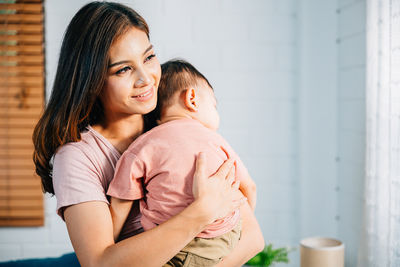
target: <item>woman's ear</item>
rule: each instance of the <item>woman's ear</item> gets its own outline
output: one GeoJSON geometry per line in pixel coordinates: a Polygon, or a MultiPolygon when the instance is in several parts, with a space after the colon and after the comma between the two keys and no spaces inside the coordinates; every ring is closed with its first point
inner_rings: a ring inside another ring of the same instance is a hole
{"type": "Polygon", "coordinates": [[[190,88],[185,91],[184,100],[185,105],[188,110],[192,112],[197,112],[198,108],[198,97],[196,93],[194,88],[190,88]]]}

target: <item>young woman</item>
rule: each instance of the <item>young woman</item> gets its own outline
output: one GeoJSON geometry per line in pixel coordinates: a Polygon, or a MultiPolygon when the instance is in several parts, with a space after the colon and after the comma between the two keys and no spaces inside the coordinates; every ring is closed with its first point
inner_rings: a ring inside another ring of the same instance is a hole
{"type": "Polygon", "coordinates": [[[239,266],[255,253],[246,249],[246,242],[259,241],[261,250],[263,245],[252,229],[258,225],[245,200],[238,190],[238,183],[234,182],[234,169],[232,160],[226,161],[213,177],[205,177],[203,173],[206,162],[203,154],[197,159],[193,190],[196,200],[182,212],[152,230],[143,232],[140,225],[140,216],[137,204],[133,206],[131,224],[123,226],[124,240],[114,244],[112,221],[105,193],[112,178],[117,160],[133,140],[152,126],[152,119],[145,115],[155,108],[158,85],[161,73],[160,66],[149,39],[149,29],[143,18],[132,9],[117,3],[93,2],[81,8],[70,23],[64,37],[51,97],[34,131],[33,139],[35,147],[34,158],[37,174],[41,177],[44,190],[57,197],[57,212],[65,221],[73,247],[82,266],[162,266],[210,223],[242,205],[243,215],[243,238],[233,252],[219,266],[239,266]]]}

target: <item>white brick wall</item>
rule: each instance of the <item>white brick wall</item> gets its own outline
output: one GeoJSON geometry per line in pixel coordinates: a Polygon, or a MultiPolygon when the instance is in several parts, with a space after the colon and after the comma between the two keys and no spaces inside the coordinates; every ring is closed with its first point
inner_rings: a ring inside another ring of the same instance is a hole
{"type": "MultiPolygon", "coordinates": [[[[180,56],[187,59],[209,78],[214,87],[218,100],[218,108],[221,114],[221,132],[242,157],[258,186],[259,191],[258,206],[256,212],[267,242],[273,242],[276,246],[287,245],[297,245],[299,234],[298,228],[299,216],[298,208],[297,153],[296,143],[298,132],[297,116],[298,96],[295,85],[298,77],[297,56],[297,0],[251,0],[209,0],[205,1],[185,0],[159,0],[143,1],[120,1],[130,5],[142,14],[149,23],[151,31],[151,38],[161,61],[180,56]]],[[[35,228],[0,228],[0,260],[32,257],[57,256],[72,249],[63,223],[55,213],[54,199],[47,201],[45,227],[35,228]]],[[[87,1],[46,0],[46,50],[47,88],[48,96],[54,78],[59,50],[64,29],[75,12],[87,1]]],[[[297,256],[293,254],[294,262],[297,256]]],[[[291,266],[299,265],[295,262],[291,266]]]]}
{"type": "Polygon", "coordinates": [[[338,109],[339,113],[338,120],[338,161],[337,165],[338,171],[338,236],[346,243],[346,266],[356,266],[362,220],[362,204],[364,184],[363,183],[365,164],[365,83],[366,33],[366,0],[339,0],[337,9],[338,27],[337,37],[338,49],[338,109]]]}

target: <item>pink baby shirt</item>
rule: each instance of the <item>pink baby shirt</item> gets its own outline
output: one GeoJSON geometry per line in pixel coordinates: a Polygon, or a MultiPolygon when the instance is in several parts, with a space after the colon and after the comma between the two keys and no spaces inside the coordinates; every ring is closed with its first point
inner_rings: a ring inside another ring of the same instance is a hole
{"type": "MultiPolygon", "coordinates": [[[[178,119],[160,125],[136,139],[123,154],[117,164],[114,177],[106,194],[121,199],[133,200],[140,199],[140,208],[142,215],[141,222],[144,229],[148,230],[167,220],[181,211],[193,201],[192,186],[195,167],[195,159],[199,152],[206,152],[206,175],[210,176],[216,172],[220,166],[227,158],[227,154],[236,161],[236,179],[241,180],[242,175],[248,175],[247,170],[237,155],[225,140],[217,133],[205,127],[198,121],[191,119],[178,119]]],[[[210,238],[221,235],[232,230],[239,220],[239,210],[224,218],[216,221],[199,234],[198,237],[210,238]]]]}
{"type": "MultiPolygon", "coordinates": [[[[69,206],[80,203],[91,201],[101,201],[110,204],[105,194],[109,184],[113,177],[116,164],[121,155],[112,145],[112,144],[99,133],[89,126],[87,131],[81,133],[81,141],[68,143],[59,148],[54,156],[53,169],[53,184],[57,201],[57,212],[63,218],[64,209],[69,206]]],[[[126,222],[120,234],[120,240],[129,237],[143,231],[140,222],[140,217],[138,201],[136,201],[126,222]]]]}

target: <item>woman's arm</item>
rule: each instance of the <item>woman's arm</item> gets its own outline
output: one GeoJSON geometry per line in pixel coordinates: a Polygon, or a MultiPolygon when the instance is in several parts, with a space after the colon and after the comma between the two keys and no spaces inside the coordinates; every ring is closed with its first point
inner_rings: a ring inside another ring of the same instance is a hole
{"type": "Polygon", "coordinates": [[[194,179],[194,192],[197,199],[182,212],[155,228],[124,240],[116,244],[114,243],[112,217],[107,204],[99,201],[86,202],[74,205],[65,209],[64,216],[72,244],[82,266],[162,266],[178,252],[211,222],[231,212],[246,201],[237,193],[238,183],[232,183],[234,178],[233,161],[229,160],[222,165],[215,175],[209,178],[204,176],[205,165],[204,156],[200,156],[196,163],[196,171],[194,179]]]}
{"type": "Polygon", "coordinates": [[[199,216],[199,212],[202,208],[197,204],[194,203],[182,212],[182,213],[153,229],[124,240],[116,244],[114,243],[112,219],[107,203],[94,201],[74,205],[66,209],[64,214],[69,234],[75,251],[82,266],[161,266],[181,250],[180,249],[198,234],[208,222],[207,215],[199,216]]]}
{"type": "Polygon", "coordinates": [[[111,197],[110,211],[112,219],[113,227],[113,237],[115,242],[118,239],[119,235],[126,220],[132,207],[133,201],[131,200],[126,200],[120,199],[113,197],[111,197]]]}
{"type": "Polygon", "coordinates": [[[220,262],[216,267],[232,267],[241,266],[247,262],[250,259],[263,250],[265,245],[263,236],[261,230],[252,210],[247,202],[240,210],[242,221],[242,229],[241,238],[236,246],[231,253],[220,262]]]}

